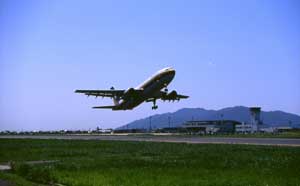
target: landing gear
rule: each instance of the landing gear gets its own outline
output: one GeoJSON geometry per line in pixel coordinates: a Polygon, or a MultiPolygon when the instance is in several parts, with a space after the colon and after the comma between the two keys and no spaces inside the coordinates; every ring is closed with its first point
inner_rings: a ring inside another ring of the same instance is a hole
{"type": "Polygon", "coordinates": [[[156,110],[158,107],[156,104],[156,99],[153,99],[153,103],[152,110],[156,110]]]}
{"type": "Polygon", "coordinates": [[[157,104],[156,106],[154,106],[153,105],[152,110],[156,110],[158,108],[157,104]]]}

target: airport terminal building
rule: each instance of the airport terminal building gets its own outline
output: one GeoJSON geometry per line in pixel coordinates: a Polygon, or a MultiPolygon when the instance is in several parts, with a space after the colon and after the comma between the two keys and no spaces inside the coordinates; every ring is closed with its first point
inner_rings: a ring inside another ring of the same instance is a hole
{"type": "Polygon", "coordinates": [[[224,134],[229,133],[234,133],[235,131],[235,126],[241,124],[240,122],[232,120],[202,120],[200,121],[188,121],[182,125],[183,129],[184,127],[188,133],[207,134],[211,134],[220,133],[224,134]]]}

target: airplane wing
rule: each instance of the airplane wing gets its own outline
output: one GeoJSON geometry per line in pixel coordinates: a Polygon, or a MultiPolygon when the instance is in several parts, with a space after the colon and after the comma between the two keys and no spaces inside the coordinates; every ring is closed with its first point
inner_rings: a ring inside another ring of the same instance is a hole
{"type": "Polygon", "coordinates": [[[95,109],[112,109],[116,107],[114,106],[96,106],[91,108],[95,109]]]}
{"type": "Polygon", "coordinates": [[[178,95],[176,91],[172,91],[170,94],[166,94],[161,97],[160,99],[164,101],[175,101],[175,100],[179,101],[181,99],[186,99],[190,97],[188,96],[179,94],[178,95]]]}
{"type": "MultiPolygon", "coordinates": [[[[189,98],[189,96],[178,94],[177,95],[175,98],[175,100],[185,99],[189,98]]],[[[168,98],[168,97],[165,99],[171,99],[173,98],[168,98]]]]}
{"type": "Polygon", "coordinates": [[[88,96],[105,97],[122,97],[124,94],[125,90],[75,90],[75,93],[82,93],[88,96]]]}
{"type": "Polygon", "coordinates": [[[160,90],[159,95],[157,95],[146,100],[146,102],[151,102],[155,99],[160,99],[164,101],[175,101],[175,100],[179,101],[181,99],[185,99],[189,98],[189,96],[178,94],[175,90],[169,93],[163,92],[165,91],[161,91],[160,90]]]}

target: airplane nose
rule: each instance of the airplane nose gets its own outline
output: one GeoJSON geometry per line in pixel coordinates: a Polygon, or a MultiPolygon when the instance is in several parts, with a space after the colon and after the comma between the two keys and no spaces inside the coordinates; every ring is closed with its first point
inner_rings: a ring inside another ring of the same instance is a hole
{"type": "Polygon", "coordinates": [[[172,68],[170,68],[169,71],[170,73],[175,75],[175,70],[172,68]]]}
{"type": "Polygon", "coordinates": [[[176,70],[172,69],[168,71],[168,74],[170,74],[172,78],[173,79],[175,75],[175,71],[176,70]]]}
{"type": "Polygon", "coordinates": [[[168,76],[172,79],[173,79],[175,75],[175,70],[171,67],[167,67],[169,68],[165,68],[163,72],[163,74],[167,75],[168,76]]]}
{"type": "Polygon", "coordinates": [[[170,68],[169,66],[168,71],[176,71],[171,67],[170,68]]]}

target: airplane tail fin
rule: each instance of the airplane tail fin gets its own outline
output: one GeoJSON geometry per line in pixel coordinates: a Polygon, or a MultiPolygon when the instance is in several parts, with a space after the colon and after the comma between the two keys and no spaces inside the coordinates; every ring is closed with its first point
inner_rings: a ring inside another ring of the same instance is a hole
{"type": "Polygon", "coordinates": [[[116,107],[114,106],[96,106],[91,108],[95,109],[112,109],[116,107]]]}

